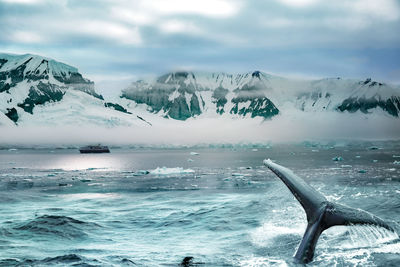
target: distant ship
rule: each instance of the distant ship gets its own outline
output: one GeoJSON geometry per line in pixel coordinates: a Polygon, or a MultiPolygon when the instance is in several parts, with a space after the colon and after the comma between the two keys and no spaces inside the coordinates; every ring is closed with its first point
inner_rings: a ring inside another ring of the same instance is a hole
{"type": "Polygon", "coordinates": [[[92,145],[88,146],[82,147],[79,149],[80,153],[110,153],[110,151],[108,147],[106,146],[95,145],[92,145]]]}

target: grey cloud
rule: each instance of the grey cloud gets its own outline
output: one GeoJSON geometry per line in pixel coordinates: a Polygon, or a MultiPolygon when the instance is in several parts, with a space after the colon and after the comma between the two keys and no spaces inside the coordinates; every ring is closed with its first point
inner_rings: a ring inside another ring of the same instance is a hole
{"type": "Polygon", "coordinates": [[[161,74],[172,69],[187,68],[201,70],[234,72],[258,69],[283,74],[292,74],[308,76],[340,76],[362,78],[371,76],[375,79],[398,83],[398,78],[393,75],[400,67],[399,2],[389,0],[379,1],[382,7],[374,8],[374,2],[369,0],[364,2],[344,0],[340,1],[313,1],[308,5],[301,7],[277,1],[238,1],[233,2],[240,8],[227,15],[203,14],[199,12],[180,12],[153,10],[143,1],[112,1],[108,0],[94,1],[79,1],[75,0],[53,1],[43,0],[31,5],[13,4],[0,0],[0,22],[2,33],[0,37],[0,50],[7,52],[24,53],[35,53],[51,57],[78,67],[84,75],[98,77],[102,75],[120,77],[133,76],[137,77],[153,74],[161,74]],[[165,29],[167,23],[172,21],[176,22],[169,31],[165,29]],[[116,12],[116,10],[127,10],[126,15],[116,12]],[[135,14],[140,17],[130,18],[130,14],[135,14]]]}

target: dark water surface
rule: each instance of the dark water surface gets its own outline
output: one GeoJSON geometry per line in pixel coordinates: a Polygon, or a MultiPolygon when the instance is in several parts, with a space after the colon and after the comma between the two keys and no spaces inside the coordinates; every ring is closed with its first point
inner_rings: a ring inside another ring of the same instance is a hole
{"type": "Polygon", "coordinates": [[[334,227],[324,232],[317,245],[313,266],[400,266],[400,242],[399,238],[400,204],[400,143],[384,142],[377,145],[359,144],[336,146],[309,145],[279,145],[255,149],[249,148],[153,149],[112,149],[110,154],[80,154],[76,149],[0,150],[0,266],[178,266],[185,257],[192,256],[195,266],[293,266],[292,257],[302,237],[306,224],[305,213],[281,181],[262,165],[263,158],[270,158],[291,169],[331,200],[369,211],[388,221],[396,229],[395,233],[376,227],[366,226],[334,227]],[[342,157],[343,161],[332,161],[333,157],[342,157]]]}

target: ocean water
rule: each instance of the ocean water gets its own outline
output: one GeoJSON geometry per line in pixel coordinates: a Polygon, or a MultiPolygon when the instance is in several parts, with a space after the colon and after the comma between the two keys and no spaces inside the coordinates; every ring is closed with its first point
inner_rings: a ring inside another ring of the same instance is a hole
{"type": "Polygon", "coordinates": [[[283,183],[261,163],[263,159],[270,158],[292,170],[332,201],[369,211],[389,222],[396,230],[392,232],[378,227],[367,226],[333,227],[323,233],[317,245],[314,260],[309,266],[400,266],[400,142],[382,142],[377,144],[365,143],[334,145],[321,145],[309,143],[294,145],[278,145],[256,148],[246,147],[158,149],[144,149],[112,148],[110,154],[79,154],[78,149],[0,149],[0,266],[182,266],[186,257],[193,257],[186,266],[294,266],[293,257],[307,224],[304,211],[283,183]]]}

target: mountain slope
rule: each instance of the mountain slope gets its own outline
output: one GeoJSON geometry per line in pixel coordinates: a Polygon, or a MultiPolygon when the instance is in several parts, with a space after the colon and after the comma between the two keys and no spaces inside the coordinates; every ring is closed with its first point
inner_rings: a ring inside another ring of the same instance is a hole
{"type": "Polygon", "coordinates": [[[327,112],[342,114],[352,113],[367,114],[373,113],[398,119],[400,112],[400,88],[377,82],[368,79],[364,81],[334,78],[307,81],[283,78],[258,71],[237,74],[193,72],[171,72],[152,80],[135,82],[121,92],[120,97],[112,100],[104,100],[102,96],[95,91],[93,82],[83,77],[76,68],[45,57],[30,54],[22,55],[0,54],[0,125],[63,125],[70,124],[87,125],[99,125],[107,127],[141,125],[170,124],[175,121],[180,125],[187,120],[200,120],[204,118],[223,118],[227,121],[241,119],[256,119],[260,121],[274,118],[279,114],[283,115],[288,114],[311,117],[315,113],[327,112]]]}
{"type": "Polygon", "coordinates": [[[0,54],[0,113],[2,113],[0,123],[4,125],[10,124],[3,118],[5,117],[17,124],[40,124],[44,125],[71,124],[91,124],[107,126],[120,125],[131,125],[141,121],[135,116],[130,114],[119,105],[103,101],[103,97],[94,90],[94,83],[81,75],[76,68],[54,60],[40,56],[28,54],[22,55],[0,54]]]}
{"type": "Polygon", "coordinates": [[[306,112],[330,111],[335,112],[357,112],[368,113],[379,108],[391,116],[398,117],[400,112],[400,89],[384,84],[369,80],[363,81],[335,78],[324,79],[311,81],[299,80],[293,80],[271,75],[257,71],[241,74],[177,72],[166,74],[153,81],[139,81],[122,91],[121,98],[132,100],[136,103],[146,105],[148,111],[170,119],[185,120],[192,117],[205,116],[214,116],[228,114],[232,117],[259,117],[268,119],[291,108],[306,112]]]}
{"type": "Polygon", "coordinates": [[[366,79],[365,81],[347,80],[337,79],[327,79],[311,82],[309,92],[298,95],[297,100],[297,105],[301,110],[308,111],[331,110],[336,110],[342,112],[349,112],[353,113],[359,111],[363,113],[367,113],[374,109],[378,108],[395,117],[399,117],[400,107],[400,96],[399,89],[385,84],[366,79]]]}
{"type": "Polygon", "coordinates": [[[236,75],[232,75],[221,73],[204,74],[204,73],[197,74],[190,72],[174,72],[162,76],[152,82],[139,81],[134,83],[122,92],[121,98],[132,100],[139,104],[147,104],[149,112],[158,113],[165,117],[180,120],[185,120],[191,117],[195,117],[207,112],[221,115],[226,113],[230,114],[234,117],[255,117],[270,118],[279,113],[279,111],[273,103],[266,95],[266,87],[264,83],[267,75],[257,72],[236,75]]]}

